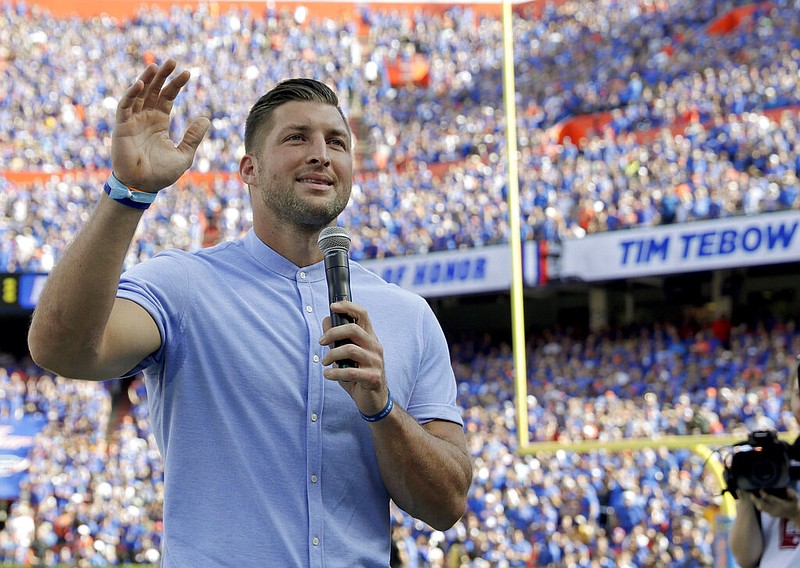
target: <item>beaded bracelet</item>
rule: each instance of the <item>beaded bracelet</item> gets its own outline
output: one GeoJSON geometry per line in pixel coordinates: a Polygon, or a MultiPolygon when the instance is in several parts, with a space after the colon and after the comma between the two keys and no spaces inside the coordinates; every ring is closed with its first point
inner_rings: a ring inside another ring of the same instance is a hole
{"type": "Polygon", "coordinates": [[[388,400],[385,406],[382,410],[375,414],[371,415],[367,415],[359,411],[360,417],[369,422],[376,422],[381,420],[385,418],[393,410],[394,403],[390,390],[388,393],[388,400]]]}

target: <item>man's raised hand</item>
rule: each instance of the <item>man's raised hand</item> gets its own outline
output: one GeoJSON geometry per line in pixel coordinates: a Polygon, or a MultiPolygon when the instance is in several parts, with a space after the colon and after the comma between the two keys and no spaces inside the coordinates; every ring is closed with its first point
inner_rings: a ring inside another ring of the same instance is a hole
{"type": "Polygon", "coordinates": [[[149,64],[135,83],[128,88],[118,104],[116,115],[116,122],[112,135],[112,166],[115,176],[129,187],[148,192],[156,192],[176,182],[191,165],[198,147],[211,124],[207,117],[198,117],[191,122],[177,145],[169,138],[169,120],[174,101],[191,76],[188,70],[183,71],[164,84],[176,67],[174,59],[168,59],[161,65],[149,64]]]}

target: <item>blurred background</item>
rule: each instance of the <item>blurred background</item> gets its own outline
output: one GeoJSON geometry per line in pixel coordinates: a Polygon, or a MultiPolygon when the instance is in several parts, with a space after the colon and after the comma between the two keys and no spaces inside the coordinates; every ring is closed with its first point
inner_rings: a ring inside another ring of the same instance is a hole
{"type": "Polygon", "coordinates": [[[4,1],[0,4],[0,559],[3,565],[79,566],[158,565],[163,479],[140,378],[93,383],[66,380],[34,366],[27,353],[26,327],[47,274],[90,214],[110,167],[110,136],[118,99],[146,63],[172,57],[194,77],[176,101],[172,125],[176,134],[196,115],[209,115],[213,123],[191,170],[146,213],[126,261],[126,268],[170,247],[193,250],[241,235],[252,223],[248,196],[236,173],[243,146],[243,123],[252,102],[281,78],[306,76],[325,81],[338,92],[356,138],[356,176],[351,201],[340,222],[354,235],[351,256],[388,280],[422,295],[431,303],[448,337],[475,468],[468,512],[452,530],[439,533],[394,509],[394,565],[413,567],[705,567],[734,565],[726,549],[731,507],[722,496],[718,468],[733,441],[754,430],[776,430],[793,441],[799,431],[786,397],[800,343],[796,322],[800,300],[800,100],[800,6],[796,1],[636,0],[557,0],[514,3],[505,22],[500,4],[252,2],[4,1]],[[508,153],[506,100],[510,100],[517,137],[508,153]],[[515,93],[504,93],[504,64],[512,64],[515,93]],[[515,380],[523,371],[524,400],[515,405],[515,380]],[[510,24],[512,50],[503,49],[504,23],[510,24]],[[519,256],[510,227],[519,216],[519,256]],[[686,443],[658,444],[661,438],[681,435],[686,443]],[[512,335],[512,322],[523,322],[524,338],[512,335]],[[509,180],[510,157],[518,175],[509,180]]]}

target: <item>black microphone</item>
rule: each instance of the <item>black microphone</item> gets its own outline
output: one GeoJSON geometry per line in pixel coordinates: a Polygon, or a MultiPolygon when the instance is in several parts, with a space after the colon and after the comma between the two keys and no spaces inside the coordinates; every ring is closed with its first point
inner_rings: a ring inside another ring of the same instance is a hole
{"type": "MultiPolygon", "coordinates": [[[[338,226],[331,226],[323,229],[320,233],[318,239],[318,245],[324,256],[325,270],[328,289],[329,304],[344,300],[351,301],[349,258],[348,255],[351,239],[346,229],[338,226]]],[[[331,311],[330,314],[333,327],[349,323],[354,323],[354,319],[348,316],[331,311]]],[[[356,363],[349,359],[337,361],[338,368],[358,367],[356,363]]],[[[334,346],[339,347],[352,341],[347,340],[334,342],[334,346]]]]}

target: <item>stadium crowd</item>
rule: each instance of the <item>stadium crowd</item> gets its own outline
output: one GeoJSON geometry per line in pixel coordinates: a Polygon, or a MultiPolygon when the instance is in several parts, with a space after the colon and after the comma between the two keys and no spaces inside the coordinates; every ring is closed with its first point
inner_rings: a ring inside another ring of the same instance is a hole
{"type": "MultiPolygon", "coordinates": [[[[0,172],[43,171],[51,177],[25,183],[0,176],[0,267],[9,271],[48,271],[81,222],[85,205],[93,202],[109,165],[109,137],[117,100],[128,81],[119,75],[157,57],[173,56],[195,75],[176,105],[174,129],[182,132],[188,116],[209,114],[213,128],[199,151],[194,170],[207,174],[201,181],[187,181],[146,218],[129,263],[168,247],[194,248],[241,233],[251,223],[248,199],[234,174],[242,148],[241,125],[254,95],[285,76],[304,75],[322,79],[338,88],[358,142],[359,170],[350,207],[341,221],[354,229],[353,258],[360,259],[507,242],[508,234],[505,135],[502,92],[502,21],[463,7],[439,14],[363,11],[366,33],[352,20],[335,21],[273,11],[263,19],[241,9],[214,15],[203,7],[144,11],[131,21],[59,19],[21,2],[3,4],[0,27],[3,86],[0,90],[0,172]],[[387,77],[392,64],[422,55],[430,66],[425,84],[392,84],[387,77]]],[[[562,2],[533,17],[514,17],[522,232],[525,239],[562,240],[594,232],[800,207],[798,85],[800,6],[789,0],[760,4],[749,20],[725,34],[709,33],[709,22],[736,4],[722,1],[653,3],[628,0],[587,7],[580,1],[562,2]],[[560,138],[558,125],[579,113],[613,112],[611,120],[584,139],[560,138]]]]}
{"type": "MultiPolygon", "coordinates": [[[[485,336],[452,340],[451,351],[475,467],[475,477],[465,517],[450,531],[436,532],[395,509],[393,513],[397,558],[407,566],[610,566],[714,566],[713,548],[721,489],[701,456],[686,450],[603,451],[604,441],[663,434],[720,433],[740,434],[759,429],[799,432],[783,391],[800,347],[800,333],[792,322],[733,328],[729,337],[717,337],[708,325],[681,327],[667,323],[587,335],[549,330],[530,335],[527,351],[529,366],[528,418],[531,441],[597,441],[598,449],[587,453],[563,452],[518,454],[510,346],[485,336]]],[[[36,412],[48,420],[30,455],[30,472],[0,531],[0,561],[32,562],[34,557],[51,566],[58,560],[71,565],[110,566],[126,562],[157,563],[163,479],[159,456],[147,421],[146,396],[141,379],[134,377],[122,399],[130,401],[129,411],[111,416],[110,400],[120,381],[101,383],[71,381],[49,375],[26,361],[7,358],[0,369],[0,414],[10,416],[36,412]]],[[[720,446],[718,458],[724,459],[727,450],[720,446]]]]}
{"type": "MultiPolygon", "coordinates": [[[[241,125],[254,96],[287,75],[322,78],[338,90],[357,137],[360,171],[343,223],[352,229],[355,260],[505,242],[508,238],[502,81],[502,22],[461,7],[439,14],[362,11],[361,22],[318,20],[301,12],[269,12],[264,19],[239,9],[215,15],[206,7],[141,11],[133,21],[57,19],[33,5],[17,1],[0,6],[0,271],[49,271],[84,220],[110,167],[109,138],[117,98],[142,62],[172,55],[194,75],[175,108],[175,132],[183,131],[187,117],[209,112],[213,127],[194,164],[203,180],[188,180],[161,196],[145,217],[127,262],[129,266],[171,246],[192,250],[239,234],[251,225],[247,194],[234,174],[242,150],[241,125]],[[389,63],[422,56],[431,64],[425,84],[390,84],[389,63]],[[46,172],[43,181],[15,181],[1,172],[46,172]]],[[[799,4],[790,0],[762,3],[747,22],[726,34],[709,34],[707,25],[737,2],[608,0],[592,3],[566,0],[533,16],[522,11],[514,17],[521,200],[524,238],[558,240],[595,232],[800,207],[799,4]],[[559,124],[577,114],[611,112],[611,119],[584,140],[560,139],[559,124]]],[[[454,339],[451,348],[475,464],[475,479],[466,516],[450,532],[434,532],[394,510],[396,555],[407,566],[676,566],[710,567],[720,489],[699,456],[683,451],[518,454],[510,346],[482,337],[454,339]]],[[[622,332],[580,336],[550,330],[529,338],[529,432],[532,440],[610,440],[667,433],[737,433],[766,428],[797,431],[782,392],[800,337],[793,323],[734,328],[730,337],[717,337],[708,326],[682,328],[667,322],[622,332]]],[[[162,477],[139,379],[129,384],[130,414],[111,413],[111,400],[119,383],[79,383],[51,376],[27,362],[6,358],[0,367],[0,416],[42,415],[48,422],[30,457],[29,475],[0,530],[0,561],[97,566],[158,562],[162,477]]]]}

